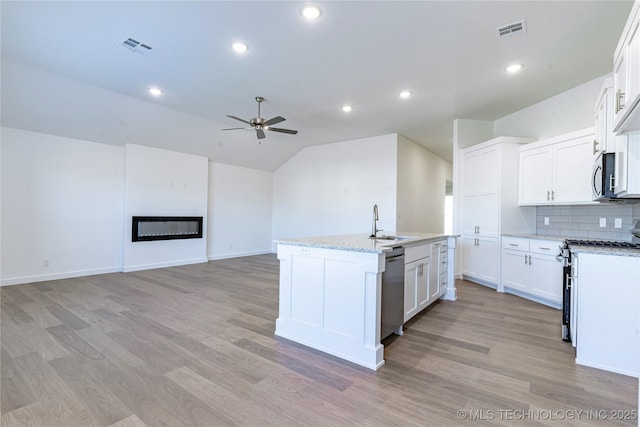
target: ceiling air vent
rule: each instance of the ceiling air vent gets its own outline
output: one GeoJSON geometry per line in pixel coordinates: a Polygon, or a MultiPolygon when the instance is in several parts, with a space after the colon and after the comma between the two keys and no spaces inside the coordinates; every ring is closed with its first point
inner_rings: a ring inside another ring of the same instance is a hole
{"type": "Polygon", "coordinates": [[[131,38],[128,38],[118,44],[122,46],[133,52],[143,55],[146,55],[150,53],[153,48],[136,40],[131,38]]]}
{"type": "Polygon", "coordinates": [[[526,32],[526,24],[525,19],[517,22],[513,23],[497,28],[499,38],[506,38],[511,37],[522,34],[526,32]]]}

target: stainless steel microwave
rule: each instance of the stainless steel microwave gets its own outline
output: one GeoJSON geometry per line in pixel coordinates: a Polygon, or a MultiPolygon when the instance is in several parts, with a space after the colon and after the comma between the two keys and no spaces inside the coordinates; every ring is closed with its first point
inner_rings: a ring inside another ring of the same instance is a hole
{"type": "Polygon", "coordinates": [[[615,153],[600,153],[595,162],[593,167],[592,180],[592,184],[593,200],[598,201],[616,199],[615,188],[615,153]]]}

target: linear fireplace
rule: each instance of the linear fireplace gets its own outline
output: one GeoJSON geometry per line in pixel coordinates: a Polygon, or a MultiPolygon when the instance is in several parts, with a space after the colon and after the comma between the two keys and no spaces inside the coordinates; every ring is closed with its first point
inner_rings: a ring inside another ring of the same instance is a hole
{"type": "Polygon", "coordinates": [[[132,242],[145,241],[183,239],[203,238],[203,217],[185,216],[173,216],[169,217],[159,216],[132,216],[132,242]]]}

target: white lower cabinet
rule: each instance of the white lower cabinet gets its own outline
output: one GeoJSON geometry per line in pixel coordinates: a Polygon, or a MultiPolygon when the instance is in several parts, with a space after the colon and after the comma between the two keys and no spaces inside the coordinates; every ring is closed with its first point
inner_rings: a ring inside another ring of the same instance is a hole
{"type": "Polygon", "coordinates": [[[627,255],[623,251],[619,256],[584,252],[572,252],[573,281],[572,286],[572,328],[574,332],[573,340],[576,347],[576,363],[622,374],[637,377],[640,372],[640,340],[638,326],[638,315],[640,307],[638,280],[640,276],[640,257],[627,255]]]}
{"type": "Polygon", "coordinates": [[[499,279],[499,262],[500,256],[498,238],[471,236],[462,236],[462,249],[464,262],[463,267],[463,276],[479,283],[493,287],[497,287],[499,279]]]}
{"type": "Polygon", "coordinates": [[[404,321],[407,321],[443,295],[447,288],[447,267],[448,247],[445,241],[411,247],[407,247],[405,251],[404,305],[404,321]]]}
{"type": "Polygon", "coordinates": [[[428,300],[429,289],[429,279],[430,257],[427,257],[405,264],[405,301],[404,305],[405,309],[404,320],[405,322],[415,315],[425,307],[428,300]]]}
{"type": "Polygon", "coordinates": [[[517,238],[504,236],[502,246],[502,269],[501,286],[503,290],[553,307],[560,308],[562,301],[562,264],[555,258],[562,241],[517,238]]]}

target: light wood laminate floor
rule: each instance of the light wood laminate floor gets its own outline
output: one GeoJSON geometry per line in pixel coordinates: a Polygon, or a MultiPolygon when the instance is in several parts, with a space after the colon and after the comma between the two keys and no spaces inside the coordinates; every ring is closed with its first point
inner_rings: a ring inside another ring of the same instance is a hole
{"type": "Polygon", "coordinates": [[[377,373],[273,336],[278,304],[278,262],[272,254],[186,266],[130,273],[120,273],[5,287],[0,290],[2,299],[1,348],[1,426],[115,426],[119,427],[162,426],[451,426],[462,425],[637,425],[635,420],[619,421],[612,418],[637,410],[637,379],[575,365],[572,347],[560,340],[560,311],[464,281],[458,282],[459,298],[456,302],[439,301],[408,323],[404,337],[385,340],[385,364],[377,373]]]}

